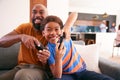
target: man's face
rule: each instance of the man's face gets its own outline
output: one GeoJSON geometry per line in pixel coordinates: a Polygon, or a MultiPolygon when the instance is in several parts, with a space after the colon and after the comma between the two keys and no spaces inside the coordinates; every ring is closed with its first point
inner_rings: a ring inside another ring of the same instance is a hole
{"type": "Polygon", "coordinates": [[[44,6],[38,5],[37,5],[33,8],[32,13],[32,19],[33,27],[34,25],[35,29],[40,30],[40,27],[41,23],[46,16],[48,15],[47,10],[44,6]]]}

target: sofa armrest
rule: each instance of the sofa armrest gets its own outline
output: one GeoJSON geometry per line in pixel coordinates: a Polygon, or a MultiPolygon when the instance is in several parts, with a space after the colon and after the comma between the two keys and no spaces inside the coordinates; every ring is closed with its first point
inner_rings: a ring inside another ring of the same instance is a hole
{"type": "Polygon", "coordinates": [[[120,64],[118,64],[109,60],[108,60],[104,58],[101,58],[100,56],[99,63],[99,67],[101,71],[101,73],[109,76],[115,79],[116,80],[120,80],[120,64]]]}
{"type": "Polygon", "coordinates": [[[0,71],[3,70],[8,70],[16,66],[17,64],[18,57],[17,59],[19,50],[20,43],[17,43],[9,47],[5,48],[0,47],[0,71]]]}

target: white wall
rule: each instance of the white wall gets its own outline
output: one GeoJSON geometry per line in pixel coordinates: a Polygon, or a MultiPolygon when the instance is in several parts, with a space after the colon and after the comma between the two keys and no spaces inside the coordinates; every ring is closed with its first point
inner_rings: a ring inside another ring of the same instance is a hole
{"type": "Polygon", "coordinates": [[[20,24],[25,22],[29,22],[29,11],[30,13],[29,8],[29,2],[30,4],[29,0],[0,0],[0,37],[1,37],[5,34],[9,32],[15,28],[20,24]]]}
{"type": "MultiPolygon", "coordinates": [[[[24,23],[29,22],[30,18],[29,20],[30,15],[29,10],[30,10],[29,5],[30,7],[30,0],[0,0],[0,19],[1,17],[0,22],[0,37],[1,37],[15,28],[22,23],[24,23]]],[[[47,5],[48,11],[50,15],[56,15],[60,17],[63,21],[64,22],[65,22],[68,16],[68,0],[47,0],[47,5]]]]}
{"type": "Polygon", "coordinates": [[[59,16],[62,20],[64,22],[65,22],[68,16],[68,11],[69,13],[68,8],[69,10],[69,4],[68,0],[47,0],[47,7],[49,15],[55,15],[59,16]]]}
{"type": "Polygon", "coordinates": [[[116,20],[117,26],[116,24],[118,30],[118,26],[120,23],[120,10],[118,10],[117,13],[117,22],[116,20]]]}
{"type": "Polygon", "coordinates": [[[96,43],[100,43],[101,44],[100,51],[100,55],[105,55],[103,56],[101,57],[107,57],[107,58],[112,56],[113,44],[114,40],[116,36],[116,33],[96,33],[96,43]],[[106,55],[108,56],[105,56],[106,55]]]}

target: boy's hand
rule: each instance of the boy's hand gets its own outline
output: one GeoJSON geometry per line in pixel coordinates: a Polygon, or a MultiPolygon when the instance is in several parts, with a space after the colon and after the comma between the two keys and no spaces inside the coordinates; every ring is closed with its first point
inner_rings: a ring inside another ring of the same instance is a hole
{"type": "Polygon", "coordinates": [[[65,53],[66,49],[64,45],[64,42],[62,42],[60,48],[58,49],[60,43],[57,43],[56,46],[56,52],[55,59],[58,59],[56,60],[61,59],[62,59],[62,58],[65,53]]]}

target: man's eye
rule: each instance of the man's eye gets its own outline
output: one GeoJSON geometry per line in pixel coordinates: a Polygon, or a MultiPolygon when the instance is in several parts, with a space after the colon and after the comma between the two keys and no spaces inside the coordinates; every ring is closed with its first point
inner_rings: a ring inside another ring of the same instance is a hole
{"type": "Polygon", "coordinates": [[[36,11],[32,11],[33,14],[36,14],[38,12],[36,11]]]}
{"type": "Polygon", "coordinates": [[[40,11],[39,14],[44,14],[44,11],[40,11]]]}

